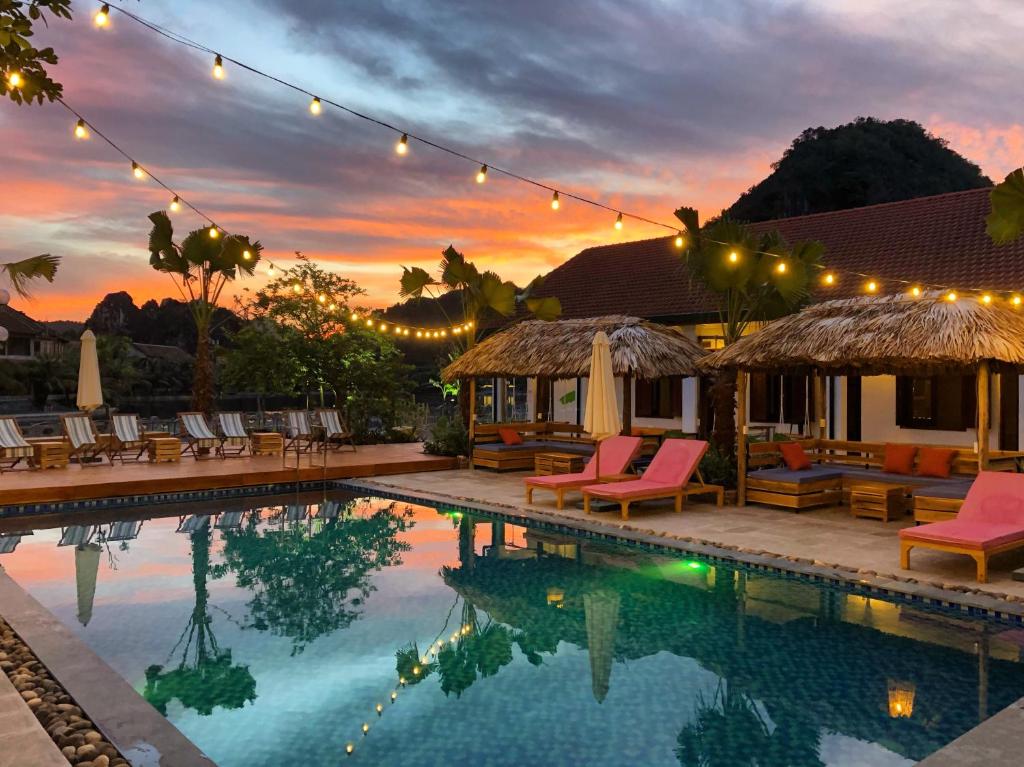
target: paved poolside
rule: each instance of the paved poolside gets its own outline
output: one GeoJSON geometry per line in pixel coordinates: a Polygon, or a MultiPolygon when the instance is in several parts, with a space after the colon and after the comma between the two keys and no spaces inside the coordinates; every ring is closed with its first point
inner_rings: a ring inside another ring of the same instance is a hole
{"type": "Polygon", "coordinates": [[[650,531],[784,557],[796,557],[831,566],[835,565],[885,577],[915,578],[919,583],[949,588],[967,588],[998,596],[1009,595],[1024,600],[1024,582],[1012,581],[1011,571],[1024,565],[1024,551],[992,557],[987,585],[975,582],[975,564],[969,557],[915,548],[911,556],[912,571],[899,569],[898,529],[912,525],[911,517],[891,523],[851,517],[846,508],[834,507],[797,513],[758,505],[717,507],[707,503],[688,502],[682,514],[674,514],[671,501],[646,503],[631,509],[629,522],[622,522],[617,512],[603,512],[587,515],[574,505],[578,496],[567,495],[566,510],[556,511],[553,494],[535,493],[533,505],[524,503],[523,479],[528,472],[498,473],[481,470],[452,470],[427,473],[413,473],[373,480],[377,484],[412,494],[425,492],[452,497],[454,504],[461,500],[499,504],[607,524],[617,529],[623,526],[640,531],[650,531]]]}

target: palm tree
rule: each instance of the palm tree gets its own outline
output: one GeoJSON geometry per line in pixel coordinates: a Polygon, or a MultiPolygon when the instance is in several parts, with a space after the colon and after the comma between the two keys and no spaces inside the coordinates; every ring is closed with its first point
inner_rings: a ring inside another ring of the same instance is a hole
{"type": "Polygon", "coordinates": [[[197,338],[192,401],[193,409],[209,412],[213,404],[213,368],[210,336],[211,322],[223,289],[241,273],[250,277],[254,272],[263,248],[261,244],[241,235],[224,235],[214,227],[192,230],[179,245],[173,241],[173,227],[165,211],[157,211],[148,216],[153,225],[149,237],[150,263],[153,268],[170,276],[189,307],[196,326],[197,338]]]}
{"type": "MultiPolygon", "coordinates": [[[[745,225],[723,216],[700,228],[697,210],[683,207],[674,213],[686,226],[688,247],[682,252],[692,276],[717,297],[723,344],[730,345],[750,329],[751,324],[773,319],[796,310],[809,299],[811,285],[822,268],[823,244],[814,241],[800,242],[790,248],[776,231],[757,235],[745,225]]],[[[736,371],[722,371],[716,376],[711,392],[715,417],[713,439],[720,450],[731,451],[735,443],[736,371]]]]}
{"type": "Polygon", "coordinates": [[[29,287],[32,281],[41,278],[52,283],[60,262],[60,257],[47,254],[43,254],[14,262],[0,263],[0,271],[18,295],[25,298],[31,297],[29,287]]]}

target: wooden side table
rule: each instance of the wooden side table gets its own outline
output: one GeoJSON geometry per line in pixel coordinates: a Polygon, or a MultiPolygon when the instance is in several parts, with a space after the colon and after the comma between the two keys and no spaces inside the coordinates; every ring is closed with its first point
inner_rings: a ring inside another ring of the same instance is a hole
{"type": "Polygon", "coordinates": [[[280,433],[274,432],[254,432],[250,435],[253,455],[281,455],[283,452],[284,442],[283,437],[280,433]]]}
{"type": "Polygon", "coordinates": [[[63,441],[33,442],[33,456],[32,461],[34,466],[41,469],[52,468],[66,468],[69,463],[69,452],[68,445],[63,441]]]}
{"type": "Polygon", "coordinates": [[[537,453],[534,458],[534,466],[536,475],[551,475],[577,473],[582,472],[585,464],[585,457],[577,454],[560,452],[537,453]]]}
{"type": "Polygon", "coordinates": [[[865,517],[878,519],[887,522],[899,517],[905,512],[906,496],[906,489],[903,485],[883,482],[872,482],[855,484],[850,488],[850,512],[855,517],[865,517]]]}
{"type": "Polygon", "coordinates": [[[148,439],[148,455],[150,462],[179,462],[181,457],[181,442],[178,438],[172,437],[153,437],[148,439]]]}

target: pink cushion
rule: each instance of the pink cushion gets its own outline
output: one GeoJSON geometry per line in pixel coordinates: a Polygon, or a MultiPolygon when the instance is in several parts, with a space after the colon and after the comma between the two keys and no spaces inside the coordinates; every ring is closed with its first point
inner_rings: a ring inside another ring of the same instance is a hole
{"type": "MultiPolygon", "coordinates": [[[[601,465],[601,476],[623,474],[642,446],[642,439],[638,437],[624,436],[613,436],[602,441],[599,452],[601,465]]],[[[582,472],[571,474],[531,477],[526,480],[529,484],[538,484],[553,487],[573,487],[594,482],[597,478],[595,456],[591,456],[582,472]]]]}
{"type": "Polygon", "coordinates": [[[670,483],[663,483],[650,480],[645,477],[640,479],[631,481],[586,486],[582,489],[589,494],[598,497],[616,499],[627,499],[633,496],[638,496],[656,492],[663,492],[667,495],[673,494],[680,489],[681,485],[670,483]]]}
{"type": "Polygon", "coordinates": [[[1024,474],[984,471],[978,474],[966,496],[963,504],[958,514],[957,521],[970,519],[990,523],[1013,523],[1024,530],[1024,474]]]}
{"type": "Polygon", "coordinates": [[[901,539],[921,542],[954,545],[983,551],[1016,541],[1024,541],[1024,527],[1014,524],[966,520],[956,519],[903,529],[898,532],[901,539]]]}
{"type": "Polygon", "coordinates": [[[681,487],[687,483],[696,469],[708,446],[707,441],[680,439],[666,439],[643,475],[643,479],[670,486],[681,487]]]}

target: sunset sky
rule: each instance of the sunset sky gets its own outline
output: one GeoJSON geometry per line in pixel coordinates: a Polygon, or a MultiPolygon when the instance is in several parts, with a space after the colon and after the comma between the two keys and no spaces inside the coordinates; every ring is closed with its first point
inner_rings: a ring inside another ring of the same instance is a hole
{"type": "MultiPolygon", "coordinates": [[[[791,140],[807,126],[840,124],[861,115],[918,120],[998,181],[1024,159],[1019,50],[1024,36],[1024,6],[1013,0],[906,0],[679,2],[656,0],[628,2],[400,2],[127,0],[125,8],[329,98],[491,162],[619,208],[669,222],[681,203],[712,215],[766,175],[791,140]]],[[[402,264],[432,268],[450,241],[473,260],[521,283],[549,270],[589,245],[664,233],[633,222],[615,233],[612,215],[566,200],[552,213],[549,194],[493,174],[483,187],[473,182],[477,167],[415,143],[404,159],[393,152],[396,135],[325,106],[319,119],[309,115],[307,97],[228,66],[225,81],[211,78],[212,57],[166,41],[115,11],[108,30],[94,30],[90,18],[99,3],[75,2],[75,22],[52,21],[36,41],[57,48],[67,102],[225,227],[261,239],[271,260],[284,267],[295,250],[359,282],[373,307],[394,302],[402,264]]],[[[127,163],[99,140],[74,141],[70,116],[57,105],[22,107],[0,101],[4,176],[0,183],[0,261],[48,252],[64,257],[57,282],[39,289],[35,301],[13,303],[38,319],[82,319],[106,292],[128,290],[138,302],[173,294],[171,283],[148,267],[146,215],[170,201],[154,183],[133,180],[127,163]]],[[[183,232],[201,225],[196,216],[179,212],[174,223],[183,232]]]]}

